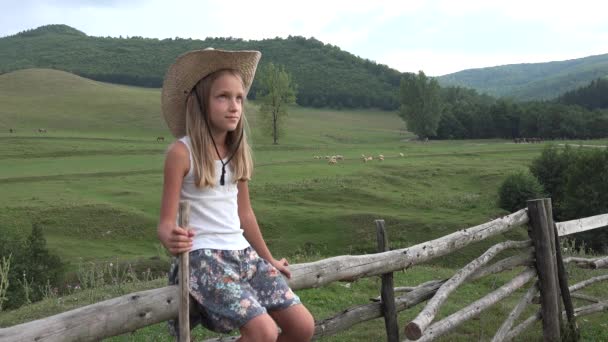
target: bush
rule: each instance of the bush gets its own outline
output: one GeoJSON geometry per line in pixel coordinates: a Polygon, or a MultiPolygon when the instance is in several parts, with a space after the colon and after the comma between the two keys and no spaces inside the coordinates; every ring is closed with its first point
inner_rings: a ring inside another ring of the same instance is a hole
{"type": "Polygon", "coordinates": [[[532,199],[542,197],[544,196],[544,191],[542,186],[534,176],[526,172],[518,172],[507,177],[500,187],[499,192],[499,206],[504,209],[510,212],[514,212],[522,208],[526,208],[526,201],[532,199]]]}
{"type": "MultiPolygon", "coordinates": [[[[0,258],[11,256],[11,264],[7,274],[8,286],[6,290],[6,302],[3,303],[2,309],[14,309],[24,304],[41,300],[48,289],[58,287],[63,270],[63,266],[59,258],[48,251],[46,244],[46,240],[43,235],[43,230],[41,226],[34,224],[31,232],[25,241],[21,240],[19,236],[15,236],[7,234],[0,237],[0,258]]],[[[0,231],[3,231],[1,225],[0,231]]]]}
{"type": "Polygon", "coordinates": [[[568,168],[575,163],[577,155],[576,151],[569,146],[560,151],[559,147],[555,146],[548,146],[543,151],[540,157],[533,160],[530,166],[530,171],[540,183],[552,200],[554,216],[559,220],[563,220],[563,211],[562,207],[567,180],[568,168]]]}

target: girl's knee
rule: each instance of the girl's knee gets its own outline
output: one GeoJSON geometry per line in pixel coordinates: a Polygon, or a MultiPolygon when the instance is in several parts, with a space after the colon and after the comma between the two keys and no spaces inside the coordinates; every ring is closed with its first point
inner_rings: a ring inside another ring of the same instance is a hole
{"type": "Polygon", "coordinates": [[[272,318],[266,314],[255,317],[244,325],[240,330],[241,334],[241,341],[245,342],[259,342],[276,341],[279,333],[276,324],[272,318]]]}
{"type": "Polygon", "coordinates": [[[315,331],[315,324],[314,319],[308,310],[303,305],[299,305],[290,308],[276,316],[274,316],[282,330],[281,334],[282,338],[281,340],[290,341],[310,341],[315,331]]]}

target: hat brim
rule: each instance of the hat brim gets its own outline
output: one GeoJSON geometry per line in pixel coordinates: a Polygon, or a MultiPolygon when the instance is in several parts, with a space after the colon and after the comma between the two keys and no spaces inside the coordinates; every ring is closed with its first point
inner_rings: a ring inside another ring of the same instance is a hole
{"type": "Polygon", "coordinates": [[[191,51],[179,56],[175,62],[170,66],[165,76],[161,96],[161,106],[163,115],[170,131],[176,137],[186,136],[186,100],[193,88],[201,79],[218,70],[227,69],[237,70],[243,78],[245,96],[250,89],[261,54],[259,51],[231,51],[207,49],[191,51]]]}

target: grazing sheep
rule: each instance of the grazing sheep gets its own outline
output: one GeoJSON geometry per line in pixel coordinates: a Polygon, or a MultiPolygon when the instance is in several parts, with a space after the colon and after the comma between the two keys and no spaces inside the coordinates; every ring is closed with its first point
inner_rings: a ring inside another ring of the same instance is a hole
{"type": "Polygon", "coordinates": [[[164,137],[163,136],[159,136],[158,138],[157,136],[157,142],[164,142],[164,137]]]}
{"type": "Polygon", "coordinates": [[[400,157],[404,157],[404,154],[403,153],[399,153],[400,157]]]}
{"type": "Polygon", "coordinates": [[[47,130],[44,128],[40,128],[36,131],[39,133],[47,133],[47,130]]]}
{"type": "Polygon", "coordinates": [[[344,160],[344,157],[341,155],[337,155],[335,156],[337,160],[344,160]]]}
{"type": "Polygon", "coordinates": [[[330,160],[329,158],[328,164],[331,165],[337,164],[337,160],[335,158],[331,158],[330,160]]]}
{"type": "Polygon", "coordinates": [[[384,157],[381,153],[378,157],[379,160],[382,161],[384,160],[384,157]]]}

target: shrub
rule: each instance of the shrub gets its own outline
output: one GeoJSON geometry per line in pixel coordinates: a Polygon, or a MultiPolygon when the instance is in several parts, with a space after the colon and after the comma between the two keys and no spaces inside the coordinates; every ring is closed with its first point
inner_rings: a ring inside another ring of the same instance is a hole
{"type": "Polygon", "coordinates": [[[532,199],[545,196],[543,188],[536,178],[526,172],[519,172],[514,174],[509,175],[502,184],[499,189],[499,206],[504,209],[510,212],[516,211],[522,208],[526,207],[526,201],[532,199]]]}

